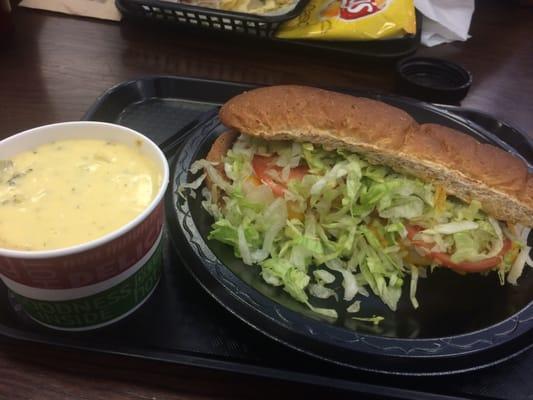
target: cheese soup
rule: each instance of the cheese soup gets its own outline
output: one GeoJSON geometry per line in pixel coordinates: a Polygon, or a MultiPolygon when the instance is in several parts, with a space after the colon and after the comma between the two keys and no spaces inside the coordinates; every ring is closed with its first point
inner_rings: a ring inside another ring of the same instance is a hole
{"type": "Polygon", "coordinates": [[[142,141],[130,146],[123,144],[98,140],[72,139],[52,142],[18,154],[7,160],[0,160],[0,247],[21,250],[47,250],[67,247],[96,239],[119,228],[135,218],[150,204],[158,192],[162,179],[162,174],[156,163],[141,153],[142,141]]]}

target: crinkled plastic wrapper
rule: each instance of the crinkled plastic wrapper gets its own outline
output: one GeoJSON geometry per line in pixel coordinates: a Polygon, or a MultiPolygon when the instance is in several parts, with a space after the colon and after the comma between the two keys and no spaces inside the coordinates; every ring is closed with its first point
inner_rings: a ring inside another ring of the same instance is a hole
{"type": "Polygon", "coordinates": [[[275,35],[279,38],[288,39],[307,39],[341,41],[388,39],[414,34],[416,30],[415,8],[412,0],[311,0],[307,6],[299,16],[283,24],[275,35]]]}

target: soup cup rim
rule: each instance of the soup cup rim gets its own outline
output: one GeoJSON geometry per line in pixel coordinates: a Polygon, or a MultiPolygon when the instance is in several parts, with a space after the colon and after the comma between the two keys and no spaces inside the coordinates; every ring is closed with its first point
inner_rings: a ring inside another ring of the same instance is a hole
{"type": "MultiPolygon", "coordinates": [[[[136,227],[150,215],[162,201],[169,183],[169,168],[168,163],[164,154],[158,146],[150,139],[146,136],[130,128],[108,122],[90,121],[68,121],[57,123],[44,125],[23,131],[0,141],[0,147],[7,145],[13,141],[20,140],[24,137],[33,135],[38,131],[57,128],[65,126],[91,126],[99,128],[120,130],[131,134],[133,138],[139,139],[154,150],[162,165],[162,180],[156,195],[140,214],[120,227],[104,235],[93,240],[70,246],[56,249],[46,250],[19,250],[0,247],[0,258],[35,259],[44,259],[62,257],[80,253],[97,248],[114,240],[122,236],[136,227]]],[[[82,137],[76,136],[73,132],[72,137],[78,139],[90,139],[90,137],[82,137]]]]}

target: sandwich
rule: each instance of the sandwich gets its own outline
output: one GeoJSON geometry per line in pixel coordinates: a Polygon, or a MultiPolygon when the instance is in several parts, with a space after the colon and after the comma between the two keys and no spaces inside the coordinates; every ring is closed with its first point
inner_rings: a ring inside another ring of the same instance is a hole
{"type": "Polygon", "coordinates": [[[208,238],[233,246],[235,255],[246,264],[259,266],[262,277],[269,284],[281,287],[293,297],[318,313],[336,318],[336,310],[313,306],[311,299],[334,297],[345,303],[349,313],[358,313],[361,296],[376,295],[392,310],[396,310],[404,285],[408,285],[410,301],[417,308],[416,290],[419,277],[427,277],[436,268],[446,268],[461,274],[477,273],[497,276],[502,284],[517,284],[526,264],[532,265],[527,239],[533,220],[533,177],[522,160],[497,147],[479,142],[464,133],[437,124],[420,124],[404,111],[378,101],[304,86],[272,86],[253,90],[234,97],[221,108],[219,118],[229,130],[216,139],[205,159],[196,161],[191,168],[193,173],[204,172],[188,188],[199,188],[204,181],[202,206],[215,218],[208,238]],[[341,294],[334,290],[341,281],[341,294]]]}

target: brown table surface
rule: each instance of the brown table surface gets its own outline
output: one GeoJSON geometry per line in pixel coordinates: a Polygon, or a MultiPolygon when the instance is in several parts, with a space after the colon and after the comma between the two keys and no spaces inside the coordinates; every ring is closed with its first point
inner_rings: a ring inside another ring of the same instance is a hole
{"type": "MultiPolygon", "coordinates": [[[[118,82],[146,75],[167,74],[266,84],[298,83],[394,92],[394,63],[283,48],[276,45],[260,46],[252,42],[158,29],[147,30],[131,25],[65,16],[19,8],[14,11],[16,32],[12,45],[0,52],[0,138],[42,124],[79,119],[101,93],[118,82]]],[[[122,357],[70,351],[9,341],[0,343],[0,398],[70,399],[151,399],[260,398],[306,396],[344,398],[346,394],[292,384],[122,357]]],[[[441,57],[460,63],[473,73],[473,86],[461,105],[478,109],[510,122],[533,138],[533,9],[503,1],[480,1],[473,18],[470,40],[431,48],[421,48],[416,55],[441,57]]]]}

